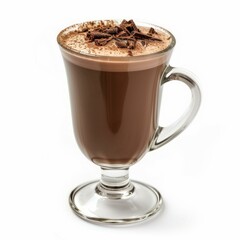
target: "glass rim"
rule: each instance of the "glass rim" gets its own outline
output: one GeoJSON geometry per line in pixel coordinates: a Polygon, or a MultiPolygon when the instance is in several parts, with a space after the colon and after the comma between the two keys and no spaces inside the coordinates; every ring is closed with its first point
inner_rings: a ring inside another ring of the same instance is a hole
{"type": "Polygon", "coordinates": [[[172,40],[168,47],[163,50],[162,50],[148,54],[133,56],[117,56],[101,55],[97,55],[79,52],[79,51],[69,48],[65,45],[62,43],[60,39],[62,35],[70,29],[85,23],[92,22],[109,21],[113,21],[118,23],[122,21],[121,19],[114,19],[110,20],[99,20],[87,21],[80,23],[74,24],[65,28],[58,33],[57,37],[57,41],[60,47],[61,47],[66,51],[77,56],[87,58],[102,59],[102,60],[106,59],[111,60],[109,59],[121,61],[122,59],[123,61],[130,60],[138,60],[143,59],[147,57],[155,57],[163,55],[173,49],[176,44],[176,40],[173,34],[168,30],[164,28],[157,25],[148,23],[141,21],[135,21],[136,25],[138,26],[142,26],[141,23],[144,26],[148,27],[152,27],[161,31],[165,32],[170,35],[172,40]]]}

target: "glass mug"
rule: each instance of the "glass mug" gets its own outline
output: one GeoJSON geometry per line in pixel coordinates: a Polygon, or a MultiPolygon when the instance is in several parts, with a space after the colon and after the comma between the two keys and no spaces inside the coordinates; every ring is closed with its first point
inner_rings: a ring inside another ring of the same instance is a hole
{"type": "Polygon", "coordinates": [[[147,153],[162,146],[174,138],[183,131],[194,118],[199,108],[201,99],[200,90],[193,75],[182,69],[172,67],[168,64],[175,44],[175,38],[169,31],[154,25],[138,22],[137,26],[151,27],[170,34],[172,41],[168,47],[162,51],[146,55],[126,57],[98,56],[80,53],[66,47],[61,41],[65,34],[77,29],[80,25],[73,25],[60,32],[57,38],[66,68],[70,95],[72,116],[75,138],[81,150],[87,158],[101,167],[101,179],[83,184],[77,187],[71,192],[69,200],[71,208],[79,217],[90,222],[116,225],[140,222],[153,216],[161,210],[163,202],[160,193],[153,187],[141,182],[129,180],[128,169],[147,153]],[[172,80],[182,81],[190,88],[192,97],[190,105],[185,113],[172,125],[165,127],[158,126],[158,120],[161,101],[161,94],[162,86],[172,80]]]}

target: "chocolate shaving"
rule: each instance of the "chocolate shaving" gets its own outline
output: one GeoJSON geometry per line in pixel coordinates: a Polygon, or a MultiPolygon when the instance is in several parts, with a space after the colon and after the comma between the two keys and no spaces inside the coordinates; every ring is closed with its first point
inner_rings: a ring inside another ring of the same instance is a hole
{"type": "Polygon", "coordinates": [[[123,48],[134,49],[136,44],[136,40],[135,39],[131,40],[133,39],[123,40],[116,39],[116,44],[119,48],[123,48]]]}
{"type": "Polygon", "coordinates": [[[158,34],[155,30],[155,29],[151,27],[149,30],[148,35],[157,34],[158,34]]]}
{"type": "Polygon", "coordinates": [[[130,20],[129,23],[131,23],[132,27],[134,31],[140,32],[140,31],[135,24],[133,20],[130,20]]]}
{"type": "Polygon", "coordinates": [[[129,40],[136,41],[136,39],[134,37],[130,36],[119,36],[121,37],[116,37],[116,39],[121,40],[129,40]]]}
{"type": "Polygon", "coordinates": [[[141,40],[142,47],[143,46],[147,45],[146,44],[146,41],[145,40],[141,40]]]}
{"type": "Polygon", "coordinates": [[[114,28],[108,28],[102,31],[105,33],[113,35],[118,33],[119,31],[120,30],[116,27],[112,27],[114,28]]]}
{"type": "Polygon", "coordinates": [[[134,30],[133,35],[134,37],[138,39],[147,39],[159,41],[163,41],[161,39],[150,36],[141,32],[135,32],[134,30]]]}
{"type": "Polygon", "coordinates": [[[136,41],[127,40],[129,41],[127,41],[128,43],[128,48],[130,49],[134,49],[136,44],[136,41]]]}
{"type": "Polygon", "coordinates": [[[87,36],[88,40],[92,41],[96,39],[107,38],[111,37],[111,34],[99,32],[97,32],[91,31],[93,32],[88,32],[87,36]]]}
{"type": "Polygon", "coordinates": [[[126,32],[122,31],[115,36],[117,37],[121,37],[128,36],[128,34],[126,32]]]}
{"type": "Polygon", "coordinates": [[[81,32],[87,32],[89,30],[88,27],[83,27],[81,32]]]}
{"type": "Polygon", "coordinates": [[[127,48],[128,46],[128,42],[125,40],[121,40],[123,41],[117,41],[115,42],[118,47],[121,48],[127,48]]]}
{"type": "Polygon", "coordinates": [[[123,20],[121,24],[120,23],[120,27],[123,31],[127,32],[128,35],[130,35],[133,31],[140,32],[136,25],[135,24],[133,20],[128,20],[130,21],[123,20]]]}
{"type": "Polygon", "coordinates": [[[104,46],[110,41],[114,38],[112,37],[109,38],[105,39],[107,38],[95,39],[94,41],[97,46],[104,46]]]}
{"type": "Polygon", "coordinates": [[[131,34],[128,28],[127,29],[128,25],[128,22],[125,20],[123,20],[120,25],[120,28],[124,31],[129,35],[131,34]]]}
{"type": "Polygon", "coordinates": [[[128,56],[133,56],[133,54],[131,50],[128,51],[128,56]]]}
{"type": "MultiPolygon", "coordinates": [[[[154,34],[158,34],[155,30],[154,28],[150,28],[147,34],[142,33],[137,27],[134,22],[133,20],[128,20],[130,21],[123,20],[120,25],[121,26],[104,25],[104,22],[102,22],[95,28],[85,28],[81,30],[84,32],[88,31],[86,36],[86,40],[89,40],[89,42],[93,42],[98,46],[105,46],[109,41],[114,40],[117,47],[122,48],[131,49],[135,49],[137,41],[141,41],[139,42],[143,45],[141,46],[146,46],[148,41],[152,40],[153,41],[162,41],[161,39],[151,36],[154,34]]],[[[132,50],[128,50],[128,54],[129,56],[133,56],[132,50]]]]}

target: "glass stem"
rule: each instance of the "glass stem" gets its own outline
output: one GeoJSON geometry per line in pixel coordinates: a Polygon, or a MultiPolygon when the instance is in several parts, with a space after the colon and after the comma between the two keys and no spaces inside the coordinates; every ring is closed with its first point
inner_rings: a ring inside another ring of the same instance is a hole
{"type": "Polygon", "coordinates": [[[106,168],[102,167],[101,170],[101,179],[99,183],[96,188],[96,192],[100,195],[111,199],[124,199],[128,198],[132,196],[134,192],[134,187],[133,185],[129,179],[129,169],[127,168],[122,169],[114,168],[106,168]]]}

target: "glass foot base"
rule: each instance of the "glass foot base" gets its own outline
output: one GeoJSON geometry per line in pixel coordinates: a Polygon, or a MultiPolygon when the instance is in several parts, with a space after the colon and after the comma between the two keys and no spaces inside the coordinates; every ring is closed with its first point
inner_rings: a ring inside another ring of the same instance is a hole
{"type": "Polygon", "coordinates": [[[136,181],[131,181],[133,188],[130,194],[121,198],[113,198],[105,196],[99,194],[99,181],[93,181],[91,182],[85,183],[75,188],[71,193],[69,198],[69,202],[72,209],[76,215],[85,220],[94,223],[102,224],[123,225],[141,222],[146,220],[150,218],[159,213],[162,208],[163,202],[162,198],[159,192],[154,188],[146,184],[136,181]]]}

